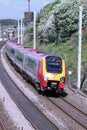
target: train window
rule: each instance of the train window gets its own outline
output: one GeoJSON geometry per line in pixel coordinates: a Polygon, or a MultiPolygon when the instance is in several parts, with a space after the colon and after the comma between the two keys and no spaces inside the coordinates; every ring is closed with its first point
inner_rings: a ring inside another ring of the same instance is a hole
{"type": "Polygon", "coordinates": [[[16,59],[20,62],[22,63],[24,58],[24,54],[18,51],[16,53],[16,59]]]}
{"type": "Polygon", "coordinates": [[[47,56],[46,59],[46,68],[47,72],[54,73],[61,73],[62,71],[62,61],[60,57],[54,56],[47,56]]]}
{"type": "Polygon", "coordinates": [[[11,48],[11,54],[14,55],[15,53],[15,49],[13,48],[11,48]]]}
{"type": "Polygon", "coordinates": [[[36,64],[35,60],[29,57],[27,57],[25,61],[25,63],[29,70],[33,71],[34,73],[36,70],[36,64]]]}

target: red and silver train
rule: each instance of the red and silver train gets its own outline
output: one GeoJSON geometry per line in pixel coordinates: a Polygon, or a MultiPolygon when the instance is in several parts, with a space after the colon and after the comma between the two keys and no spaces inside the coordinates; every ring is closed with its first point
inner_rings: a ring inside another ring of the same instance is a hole
{"type": "Polygon", "coordinates": [[[12,41],[8,41],[6,44],[6,54],[9,58],[11,62],[14,66],[16,69],[16,70],[20,71],[20,72],[25,79],[30,81],[35,84],[35,86],[39,92],[40,91],[51,90],[57,93],[63,92],[65,87],[65,83],[66,73],[65,62],[64,60],[57,56],[52,55],[38,50],[34,50],[34,49],[23,46],[12,41]]]}

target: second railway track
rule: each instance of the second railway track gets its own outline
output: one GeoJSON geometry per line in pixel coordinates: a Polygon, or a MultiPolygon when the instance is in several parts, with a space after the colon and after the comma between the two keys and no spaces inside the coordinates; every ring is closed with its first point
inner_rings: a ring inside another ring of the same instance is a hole
{"type": "Polygon", "coordinates": [[[83,127],[86,129],[87,129],[87,113],[85,113],[71,103],[67,100],[63,98],[59,98],[57,99],[53,98],[49,98],[50,102],[51,100],[53,104],[54,104],[62,110],[67,114],[78,123],[83,127]]]}

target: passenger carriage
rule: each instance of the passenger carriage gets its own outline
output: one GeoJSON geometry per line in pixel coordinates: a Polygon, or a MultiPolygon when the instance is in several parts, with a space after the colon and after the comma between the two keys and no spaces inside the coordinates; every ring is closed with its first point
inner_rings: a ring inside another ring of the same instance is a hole
{"type": "Polygon", "coordinates": [[[19,45],[15,44],[17,43],[7,42],[6,49],[6,53],[17,70],[20,71],[20,72],[26,80],[30,80],[33,84],[34,83],[38,91],[39,90],[43,91],[47,90],[51,90],[57,92],[63,92],[63,91],[65,87],[65,80],[66,76],[65,61],[59,57],[58,56],[54,56],[47,53],[42,52],[38,50],[31,49],[21,45],[19,45]]]}

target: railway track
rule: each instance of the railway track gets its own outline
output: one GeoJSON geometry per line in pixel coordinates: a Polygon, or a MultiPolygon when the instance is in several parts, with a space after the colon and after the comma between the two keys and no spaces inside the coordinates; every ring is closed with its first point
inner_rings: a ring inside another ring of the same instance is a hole
{"type": "Polygon", "coordinates": [[[67,100],[64,98],[57,98],[59,99],[53,98],[48,98],[52,103],[58,107],[64,112],[68,115],[74,120],[78,123],[83,127],[86,129],[87,129],[87,113],[85,113],[71,103],[67,100]]]}
{"type": "MultiPolygon", "coordinates": [[[[69,101],[64,98],[56,98],[58,99],[51,97],[53,98],[49,97],[51,98],[48,98],[51,102],[63,111],[74,120],[79,124],[86,129],[87,129],[87,114],[81,111],[69,102],[67,102],[69,101]]],[[[32,121],[31,123],[33,124],[32,121]]]]}
{"type": "Polygon", "coordinates": [[[11,84],[10,86],[5,85],[6,87],[6,89],[11,97],[17,105],[22,112],[26,118],[32,125],[34,128],[34,129],[39,130],[45,130],[43,129],[48,130],[48,129],[53,130],[58,130],[58,129],[50,120],[45,117],[43,113],[41,113],[41,112],[29,99],[25,96],[23,92],[21,92],[18,88],[14,86],[14,88],[11,84]],[[45,126],[43,125],[45,124],[45,126]],[[44,129],[43,127],[44,126],[44,129]]]}

